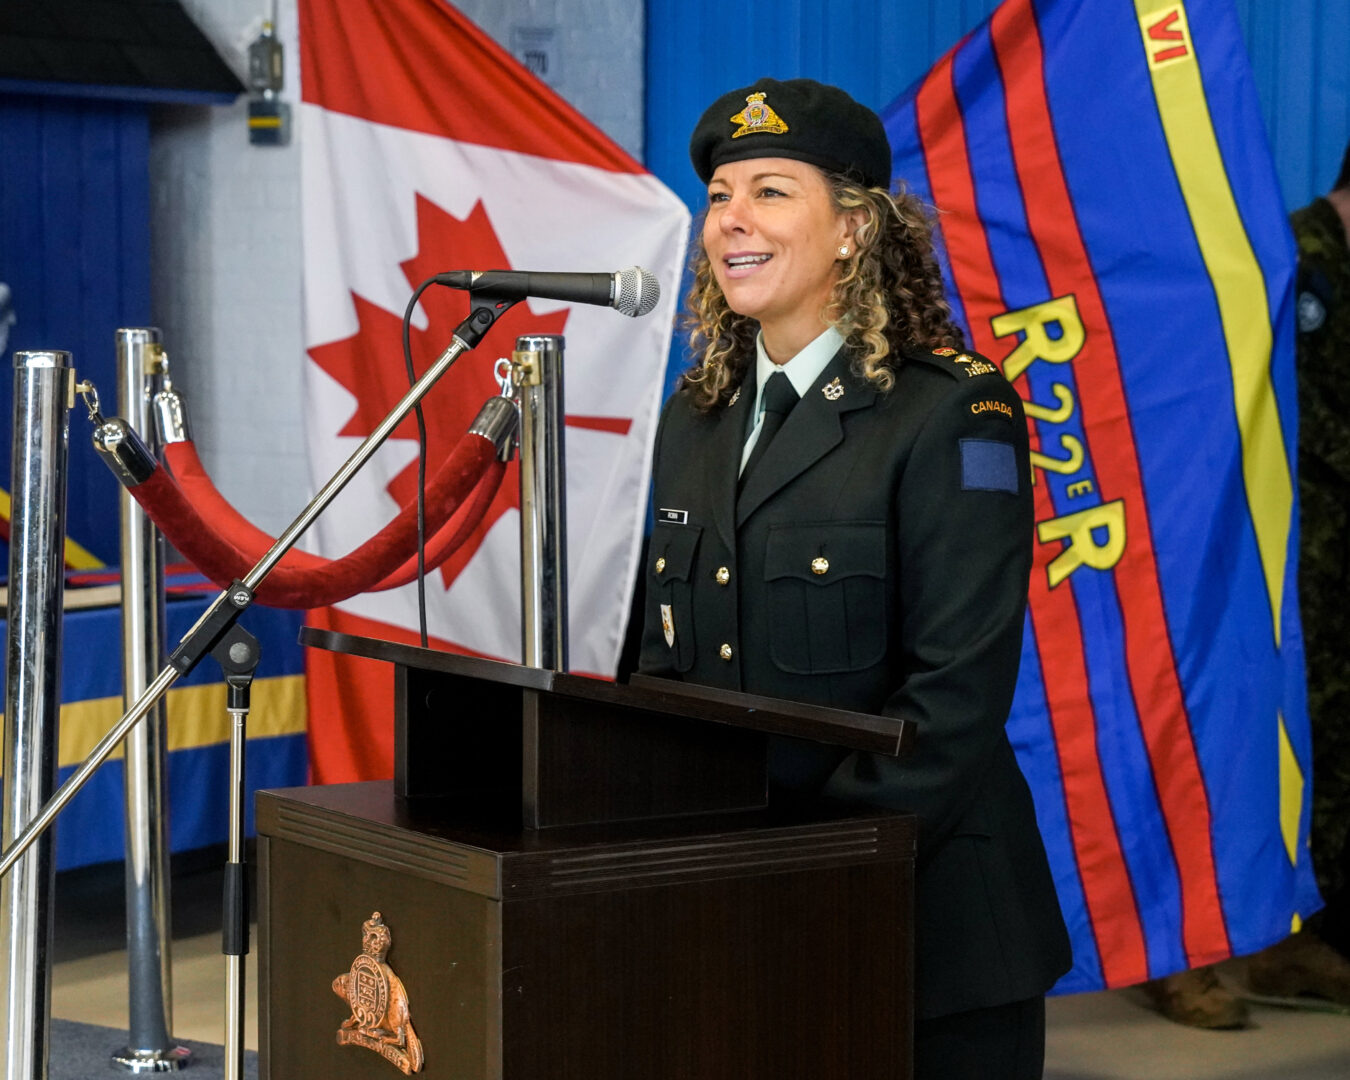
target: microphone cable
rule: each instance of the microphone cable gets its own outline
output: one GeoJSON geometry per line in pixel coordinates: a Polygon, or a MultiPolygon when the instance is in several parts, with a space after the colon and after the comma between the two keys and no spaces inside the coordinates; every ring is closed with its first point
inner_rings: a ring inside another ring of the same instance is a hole
{"type": "MultiPolygon", "coordinates": [[[[423,649],[429,648],[425,585],[425,535],[427,434],[422,406],[420,400],[414,407],[418,435],[416,547],[417,562],[416,581],[420,644],[423,649]]],[[[433,275],[419,284],[406,306],[402,324],[402,347],[404,362],[410,388],[417,382],[410,347],[410,323],[412,314],[423,292],[437,281],[433,275]]]]}

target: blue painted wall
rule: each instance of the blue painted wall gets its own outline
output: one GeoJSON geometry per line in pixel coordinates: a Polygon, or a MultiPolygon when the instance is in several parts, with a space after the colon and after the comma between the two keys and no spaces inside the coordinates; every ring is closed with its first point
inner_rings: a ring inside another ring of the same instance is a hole
{"type": "Polygon", "coordinates": [[[931,63],[997,6],[996,0],[859,0],[848,5],[819,0],[648,0],[646,101],[646,165],[697,211],[705,195],[688,162],[688,138],[701,113],[717,95],[762,76],[781,78],[808,77],[841,86],[861,102],[879,111],[929,69],[931,63]]]}
{"type": "Polygon", "coordinates": [[[1350,134],[1350,1],[1336,0],[1236,0],[1255,76],[1263,115],[1287,207],[1296,209],[1330,188],[1335,181],[1350,134]]]}
{"type": "MultiPolygon", "coordinates": [[[[148,105],[138,103],[23,94],[0,94],[0,280],[10,285],[17,322],[11,328],[0,371],[0,487],[9,490],[13,388],[12,353],[21,350],[64,349],[72,352],[78,373],[97,383],[107,412],[116,412],[114,332],[120,326],[146,325],[149,319],[149,260],[148,105]]],[[[118,559],[117,483],[92,449],[87,415],[79,408],[71,414],[71,462],[68,484],[68,536],[114,566],[118,559]]],[[[7,553],[0,543],[0,576],[7,565],[7,553]]]]}
{"type": "MultiPolygon", "coordinates": [[[[860,0],[847,4],[815,0],[648,0],[646,112],[646,164],[697,210],[703,195],[686,158],[687,139],[704,107],[720,93],[764,75],[782,78],[806,76],[841,85],[864,103],[880,111],[998,5],[994,0],[860,0]]],[[[1237,0],[1287,207],[1301,206],[1332,184],[1350,135],[1350,4],[1345,0],[1237,0]]],[[[1083,0],[1090,4],[1130,0],[1083,0]]]]}
{"type": "MultiPolygon", "coordinates": [[[[859,0],[846,4],[808,0],[647,0],[645,164],[678,194],[697,215],[707,197],[689,162],[687,148],[690,134],[706,106],[720,94],[764,76],[779,78],[809,77],[837,85],[879,112],[929,69],[933,62],[997,6],[997,0],[859,0]]],[[[667,370],[667,395],[688,363],[682,334],[675,337],[667,370]]],[[[680,291],[688,292],[687,274],[680,291]]]]}

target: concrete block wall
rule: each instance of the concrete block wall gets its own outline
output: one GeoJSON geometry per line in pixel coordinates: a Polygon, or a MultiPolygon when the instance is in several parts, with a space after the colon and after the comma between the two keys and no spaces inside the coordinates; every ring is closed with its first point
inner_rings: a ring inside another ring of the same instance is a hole
{"type": "MultiPolygon", "coordinates": [[[[162,107],[153,115],[151,143],[152,257],[152,317],[163,331],[175,379],[188,394],[197,445],[214,480],[235,507],[273,534],[287,525],[313,494],[305,464],[301,385],[303,362],[299,145],[304,136],[297,109],[299,90],[296,0],[279,0],[276,24],[286,51],[286,87],[281,96],[293,106],[292,140],[286,147],[256,147],[248,144],[246,97],[227,107],[162,107]]],[[[643,5],[623,0],[463,0],[456,6],[507,48],[528,39],[548,58],[547,78],[555,89],[638,159],[642,158],[643,5]]],[[[247,50],[272,5],[266,0],[183,0],[184,7],[242,79],[247,50]]]]}

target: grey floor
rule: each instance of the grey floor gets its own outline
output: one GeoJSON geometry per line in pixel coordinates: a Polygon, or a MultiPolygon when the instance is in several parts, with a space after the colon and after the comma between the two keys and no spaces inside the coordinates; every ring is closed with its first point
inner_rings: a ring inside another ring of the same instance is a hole
{"type": "MultiPolygon", "coordinates": [[[[1127,990],[1050,999],[1048,1009],[1046,1080],[1350,1080],[1350,1014],[1252,1005],[1253,1027],[1239,1031],[1199,1031],[1172,1024],[1151,1010],[1138,990],[1127,990]]],[[[53,1017],[126,1030],[124,923],[120,867],[63,874],[57,886],[56,967],[53,977],[53,1017]]],[[[223,964],[218,955],[220,878],[211,856],[176,864],[174,885],[175,973],[175,1033],[180,1039],[223,1042],[223,964]]],[[[1221,979],[1240,988],[1244,963],[1237,959],[1220,967],[1221,979]]],[[[248,1029],[246,1045],[256,1048],[256,1014],[248,1029]]],[[[256,1008],[256,989],[250,985],[249,1001],[256,1008]]]]}
{"type": "MultiPolygon", "coordinates": [[[[113,1069],[109,1064],[110,1038],[114,1049],[116,1036],[123,1033],[105,1027],[53,1018],[49,1034],[51,1049],[47,1080],[91,1080],[129,1075],[122,1071],[113,1069]]],[[[220,1045],[192,1040],[181,1041],[192,1052],[190,1070],[183,1075],[193,1080],[223,1080],[225,1068],[223,1049],[220,1045]]],[[[257,1055],[250,1052],[245,1054],[242,1064],[244,1080],[256,1080],[258,1072],[257,1055]]]]}
{"type": "MultiPolygon", "coordinates": [[[[1047,1080],[1348,1080],[1350,1076],[1350,1015],[1258,1005],[1251,1005],[1252,1027],[1235,1031],[1204,1031],[1183,1027],[1165,1020],[1149,1008],[1142,992],[1132,989],[1050,999],[1047,1010],[1047,1080]]],[[[1225,983],[1240,987],[1242,961],[1232,961],[1220,970],[1225,983]]]]}

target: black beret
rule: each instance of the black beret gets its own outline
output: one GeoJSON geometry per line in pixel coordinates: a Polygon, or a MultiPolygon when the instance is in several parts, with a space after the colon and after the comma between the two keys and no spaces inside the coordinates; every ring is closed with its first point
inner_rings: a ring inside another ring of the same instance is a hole
{"type": "Polygon", "coordinates": [[[809,163],[827,171],[852,175],[868,186],[889,187],[892,162],[891,149],[880,117],[841,89],[808,79],[780,81],[767,78],[719,97],[702,116],[691,137],[690,156],[697,175],[706,184],[720,164],[762,157],[781,157],[809,163]]]}

